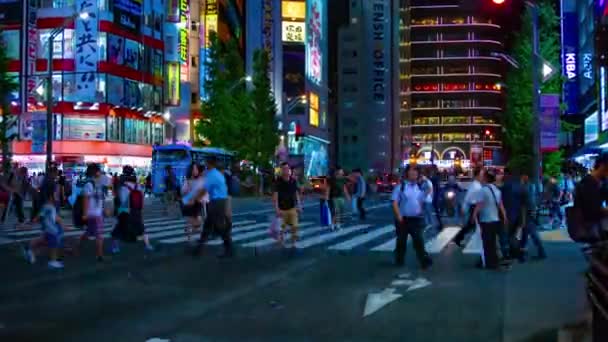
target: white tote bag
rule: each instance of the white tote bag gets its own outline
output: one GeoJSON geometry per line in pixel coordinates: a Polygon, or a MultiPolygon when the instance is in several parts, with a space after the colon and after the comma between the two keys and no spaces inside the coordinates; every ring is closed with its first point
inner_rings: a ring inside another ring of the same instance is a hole
{"type": "Polygon", "coordinates": [[[479,225],[480,224],[476,224],[476,228],[474,233],[471,237],[469,242],[463,252],[463,253],[468,254],[479,254],[481,257],[484,268],[486,264],[483,247],[483,242],[481,236],[481,229],[479,225]]]}

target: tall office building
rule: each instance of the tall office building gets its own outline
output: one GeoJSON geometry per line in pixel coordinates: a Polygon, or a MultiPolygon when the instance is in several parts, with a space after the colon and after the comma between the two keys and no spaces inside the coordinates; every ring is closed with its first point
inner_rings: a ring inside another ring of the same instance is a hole
{"type": "Polygon", "coordinates": [[[398,0],[351,0],[349,9],[350,19],[349,25],[340,29],[338,41],[338,87],[337,150],[338,164],[347,169],[360,168],[368,172],[393,172],[401,163],[399,104],[398,84],[399,80],[398,65],[399,42],[398,19],[398,0]]]}
{"type": "Polygon", "coordinates": [[[400,57],[401,124],[402,128],[404,161],[428,165],[432,161],[443,169],[458,166],[467,167],[472,163],[482,162],[486,165],[499,165],[503,163],[501,153],[501,116],[503,109],[503,67],[500,55],[503,51],[503,45],[501,27],[491,17],[487,17],[485,12],[462,6],[459,0],[402,0],[400,11],[401,26],[400,57]]]}

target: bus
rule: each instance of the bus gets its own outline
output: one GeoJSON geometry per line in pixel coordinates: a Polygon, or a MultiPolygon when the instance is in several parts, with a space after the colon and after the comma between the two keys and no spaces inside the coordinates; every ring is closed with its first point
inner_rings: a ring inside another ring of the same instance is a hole
{"type": "Polygon", "coordinates": [[[209,147],[199,148],[192,147],[185,145],[163,145],[161,146],[154,146],[152,157],[152,187],[153,194],[158,195],[165,192],[165,187],[166,167],[171,166],[179,183],[182,184],[186,177],[190,166],[194,163],[206,165],[208,157],[215,156],[223,166],[229,167],[233,163],[234,153],[220,148],[209,147]]]}

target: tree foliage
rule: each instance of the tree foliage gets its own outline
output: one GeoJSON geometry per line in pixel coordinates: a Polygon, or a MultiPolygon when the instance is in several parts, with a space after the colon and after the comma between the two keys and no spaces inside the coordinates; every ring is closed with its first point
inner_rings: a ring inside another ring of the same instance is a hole
{"type": "MultiPolygon", "coordinates": [[[[527,7],[521,18],[522,24],[520,30],[514,34],[513,44],[510,53],[519,64],[519,69],[510,69],[506,77],[507,93],[507,101],[503,124],[505,129],[504,140],[509,157],[509,167],[529,170],[532,166],[523,164],[532,162],[533,130],[532,102],[533,86],[531,70],[532,66],[532,22],[531,9],[527,7]]],[[[538,0],[536,4],[539,16],[539,43],[540,55],[554,67],[560,69],[560,51],[559,18],[552,1],[548,0],[538,0]]],[[[541,93],[561,93],[562,78],[556,77],[541,85],[541,93]]]]}
{"type": "Polygon", "coordinates": [[[221,147],[236,152],[239,158],[251,161],[257,166],[266,167],[271,160],[275,149],[278,143],[278,134],[275,123],[276,107],[268,76],[269,63],[267,52],[257,51],[254,58],[254,74],[252,78],[253,88],[248,90],[242,58],[238,49],[238,43],[233,39],[224,44],[215,33],[211,31],[210,38],[211,43],[208,52],[208,59],[205,63],[209,77],[204,86],[208,98],[203,101],[202,108],[204,119],[199,121],[195,128],[195,132],[209,144],[216,147],[221,147]]]}
{"type": "Polygon", "coordinates": [[[6,54],[6,47],[2,44],[0,44],[0,107],[2,115],[2,120],[0,120],[0,147],[2,150],[2,166],[5,172],[6,172],[10,169],[12,156],[10,152],[10,146],[11,141],[6,137],[6,124],[10,116],[10,108],[9,104],[10,98],[10,94],[18,89],[18,85],[13,77],[9,76],[8,71],[8,58],[6,54]]]}

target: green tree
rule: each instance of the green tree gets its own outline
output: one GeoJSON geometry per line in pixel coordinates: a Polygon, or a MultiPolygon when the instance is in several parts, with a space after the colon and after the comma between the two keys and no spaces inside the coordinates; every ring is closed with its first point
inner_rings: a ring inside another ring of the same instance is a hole
{"type": "MultiPolygon", "coordinates": [[[[522,24],[520,30],[514,34],[513,44],[510,53],[519,64],[519,68],[510,70],[506,77],[507,93],[506,111],[503,117],[503,124],[505,129],[504,140],[509,159],[508,165],[513,168],[529,171],[531,169],[532,155],[530,148],[533,144],[533,133],[532,98],[533,86],[531,70],[532,64],[532,19],[530,8],[526,8],[521,19],[522,24]]],[[[538,7],[539,19],[540,55],[556,68],[560,69],[560,52],[559,19],[555,8],[551,0],[540,0],[535,3],[538,7]]],[[[541,86],[542,93],[560,93],[562,81],[559,77],[555,77],[541,86]]]]}
{"type": "Polygon", "coordinates": [[[2,150],[2,166],[5,172],[10,170],[12,155],[10,145],[12,141],[6,137],[6,130],[7,128],[6,123],[10,117],[11,119],[9,102],[10,93],[18,89],[18,85],[13,77],[9,76],[8,71],[8,58],[6,54],[6,48],[4,44],[0,44],[0,111],[2,115],[0,122],[0,147],[2,150]]]}
{"type": "Polygon", "coordinates": [[[247,159],[252,161],[257,167],[268,167],[271,161],[279,141],[279,137],[276,124],[276,114],[277,110],[274,96],[272,92],[270,80],[268,75],[269,63],[269,58],[268,53],[264,50],[258,50],[254,52],[253,78],[253,88],[250,94],[251,108],[248,112],[249,116],[246,128],[247,143],[243,147],[246,152],[247,159]]]}
{"type": "Polygon", "coordinates": [[[208,79],[204,85],[207,98],[202,104],[202,113],[204,117],[195,127],[195,132],[207,144],[233,151],[240,155],[244,127],[247,121],[250,100],[244,85],[244,74],[243,62],[238,50],[237,42],[232,40],[227,43],[222,43],[215,32],[211,32],[210,37],[211,43],[208,52],[208,60],[204,63],[208,73],[208,79]]]}
{"type": "Polygon", "coordinates": [[[195,128],[196,133],[211,145],[224,148],[236,152],[239,158],[248,160],[258,167],[268,167],[272,159],[275,149],[278,144],[278,134],[275,121],[276,113],[275,99],[271,91],[270,80],[268,76],[269,62],[268,54],[260,50],[254,53],[254,74],[252,78],[253,87],[250,91],[246,88],[244,65],[236,40],[232,40],[226,43],[222,43],[216,34],[212,32],[210,39],[209,57],[206,63],[208,78],[204,86],[208,97],[202,104],[202,112],[204,117],[195,128]]]}

